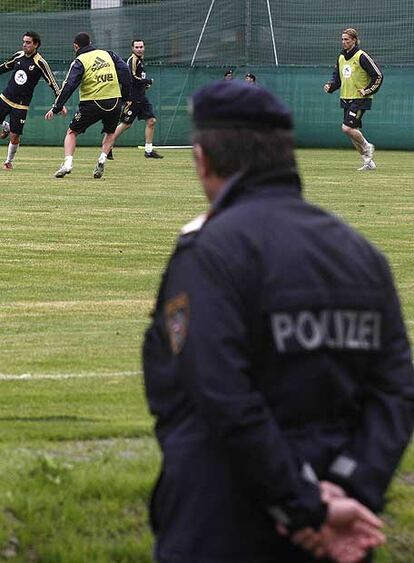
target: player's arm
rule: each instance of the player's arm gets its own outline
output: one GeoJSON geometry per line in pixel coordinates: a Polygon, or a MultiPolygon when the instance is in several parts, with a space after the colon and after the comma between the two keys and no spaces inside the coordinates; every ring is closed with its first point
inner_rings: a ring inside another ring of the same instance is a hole
{"type": "Polygon", "coordinates": [[[129,68],[127,64],[121,57],[112,51],[108,51],[110,55],[114,62],[121,91],[122,101],[129,101],[131,98],[131,76],[129,68]]]}
{"type": "Polygon", "coordinates": [[[332,93],[337,90],[341,87],[341,82],[338,62],[337,62],[333,71],[331,79],[326,83],[324,85],[324,89],[326,93],[332,93]]]}
{"type": "Polygon", "coordinates": [[[360,64],[363,69],[367,72],[370,77],[370,82],[365,88],[361,90],[361,93],[366,96],[369,96],[377,92],[381,85],[383,81],[383,74],[381,70],[374,60],[366,53],[362,53],[360,59],[360,64]]]}
{"type": "Polygon", "coordinates": [[[61,112],[66,102],[71,96],[75,90],[79,87],[84,73],[84,67],[82,63],[76,58],[72,63],[65,79],[62,85],[62,87],[52,107],[51,111],[56,114],[61,112]]]}
{"type": "Polygon", "coordinates": [[[60,94],[60,89],[57,81],[54,74],[46,60],[42,56],[37,62],[40,69],[46,82],[50,87],[53,91],[56,97],[60,94]]]}
{"type": "Polygon", "coordinates": [[[23,53],[24,52],[20,51],[15,53],[12,57],[1,64],[0,65],[0,74],[3,74],[10,71],[14,68],[16,60],[22,56],[23,53]]]}
{"type": "Polygon", "coordinates": [[[331,465],[328,479],[342,486],[347,493],[361,501],[375,511],[382,510],[385,492],[406,446],[410,439],[414,424],[414,373],[410,349],[402,318],[399,301],[388,267],[384,261],[385,278],[384,285],[387,291],[383,320],[382,348],[370,370],[365,376],[364,389],[364,402],[359,423],[353,437],[331,465]]]}

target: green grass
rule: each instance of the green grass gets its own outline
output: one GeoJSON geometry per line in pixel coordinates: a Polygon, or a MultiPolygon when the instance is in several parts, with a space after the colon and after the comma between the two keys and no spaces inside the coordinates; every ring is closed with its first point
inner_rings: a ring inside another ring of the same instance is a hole
{"type": "MultiPolygon", "coordinates": [[[[151,562],[151,541],[147,522],[146,505],[160,462],[143,393],[140,348],[161,273],[181,225],[205,209],[205,201],[193,172],[190,150],[164,150],[165,160],[147,161],[137,149],[116,149],[114,162],[107,162],[104,179],[94,181],[92,173],[99,149],[79,148],[71,176],[58,180],[52,176],[62,160],[62,149],[20,147],[13,173],[0,171],[0,387],[0,560],[26,563],[151,562]]],[[[390,258],[400,291],[410,333],[414,334],[414,296],[412,156],[409,152],[378,152],[376,172],[357,173],[358,158],[352,150],[299,150],[298,155],[306,197],[340,215],[373,240],[390,258]]],[[[414,562],[414,451],[410,448],[391,489],[387,515],[389,544],[377,559],[382,562],[414,562]]]]}

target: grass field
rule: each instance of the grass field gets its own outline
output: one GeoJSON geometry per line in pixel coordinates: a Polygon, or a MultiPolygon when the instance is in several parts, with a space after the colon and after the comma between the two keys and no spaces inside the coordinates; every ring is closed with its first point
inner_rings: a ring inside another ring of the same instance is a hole
{"type": "MultiPolygon", "coordinates": [[[[143,395],[140,347],[162,270],[181,225],[205,209],[206,204],[192,170],[190,150],[164,150],[164,161],[147,161],[138,149],[116,149],[114,162],[107,163],[104,179],[95,180],[91,177],[99,149],[79,148],[71,176],[58,180],[52,176],[62,160],[62,149],[21,147],[13,172],[0,172],[1,243],[0,264],[0,560],[30,563],[87,563],[122,562],[149,563],[151,559],[151,537],[147,526],[146,505],[160,461],[143,395]]],[[[298,157],[307,197],[339,214],[374,241],[390,258],[400,291],[410,334],[414,336],[414,218],[412,153],[378,152],[376,172],[357,173],[358,159],[352,150],[299,150],[298,157]]],[[[393,484],[387,515],[389,542],[377,559],[383,563],[414,563],[414,450],[410,449],[393,484]]]]}

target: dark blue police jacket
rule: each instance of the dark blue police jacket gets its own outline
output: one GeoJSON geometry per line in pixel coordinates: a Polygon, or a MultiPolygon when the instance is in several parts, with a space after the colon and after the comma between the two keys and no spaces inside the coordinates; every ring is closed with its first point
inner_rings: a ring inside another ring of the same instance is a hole
{"type": "Polygon", "coordinates": [[[292,529],[321,524],[326,514],[314,476],[340,484],[351,495],[378,512],[383,506],[384,494],[413,428],[414,377],[409,347],[393,282],[385,258],[356,232],[335,217],[301,199],[299,179],[293,173],[282,177],[233,177],[203,224],[188,225],[183,231],[163,277],[152,322],[145,339],[144,362],[146,390],[163,456],[162,472],[151,502],[151,520],[157,540],[156,559],[163,563],[285,563],[313,561],[312,557],[275,534],[275,521],[283,522],[292,529]]]}

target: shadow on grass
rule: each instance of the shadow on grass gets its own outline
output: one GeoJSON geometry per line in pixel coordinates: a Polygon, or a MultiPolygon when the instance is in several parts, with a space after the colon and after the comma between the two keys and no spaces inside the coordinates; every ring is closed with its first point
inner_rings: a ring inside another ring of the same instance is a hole
{"type": "Polygon", "coordinates": [[[53,416],[31,417],[0,417],[0,422],[11,422],[9,421],[18,422],[44,422],[63,421],[74,422],[72,421],[81,422],[100,422],[99,420],[91,418],[75,416],[68,416],[63,415],[59,416],[53,416]]]}

